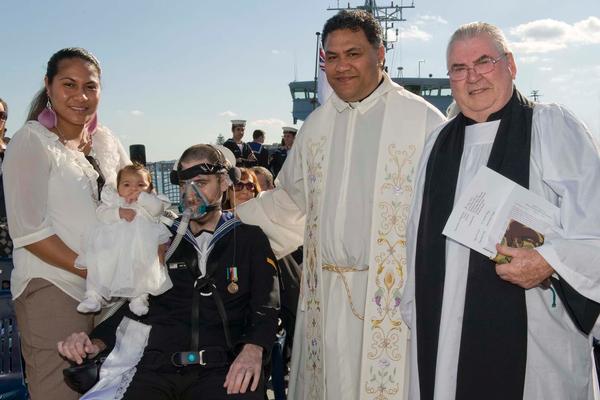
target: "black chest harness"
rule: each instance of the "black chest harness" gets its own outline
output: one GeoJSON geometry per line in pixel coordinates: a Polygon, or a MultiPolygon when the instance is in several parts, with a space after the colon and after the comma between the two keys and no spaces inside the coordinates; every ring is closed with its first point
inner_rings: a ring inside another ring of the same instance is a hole
{"type": "MultiPolygon", "coordinates": [[[[197,262],[187,268],[194,280],[194,286],[192,302],[191,323],[191,331],[190,350],[177,352],[171,354],[171,363],[177,367],[196,365],[207,367],[216,367],[228,365],[234,356],[234,350],[231,338],[228,319],[223,300],[216,285],[214,274],[219,268],[219,254],[226,248],[226,243],[220,239],[241,223],[238,219],[224,216],[214,234],[209,246],[209,255],[207,259],[206,272],[203,276],[197,262]],[[200,349],[199,345],[200,333],[200,297],[213,297],[222,323],[227,349],[220,347],[208,347],[200,349]]],[[[188,230],[183,238],[197,249],[197,244],[193,235],[188,230]]],[[[179,224],[176,220],[173,227],[177,228],[179,224]]],[[[234,248],[236,244],[234,235],[234,248]]],[[[233,257],[235,262],[235,251],[233,257]]]]}

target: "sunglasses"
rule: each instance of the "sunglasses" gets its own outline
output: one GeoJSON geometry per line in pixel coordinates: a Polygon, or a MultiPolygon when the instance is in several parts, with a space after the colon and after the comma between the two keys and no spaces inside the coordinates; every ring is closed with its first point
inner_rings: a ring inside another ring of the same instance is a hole
{"type": "Polygon", "coordinates": [[[6,111],[0,111],[0,120],[5,121],[7,120],[7,117],[8,115],[6,111]]]}
{"type": "Polygon", "coordinates": [[[254,183],[250,182],[245,183],[239,182],[234,185],[234,189],[237,191],[240,191],[244,189],[245,188],[249,191],[255,191],[256,187],[254,183]]]}

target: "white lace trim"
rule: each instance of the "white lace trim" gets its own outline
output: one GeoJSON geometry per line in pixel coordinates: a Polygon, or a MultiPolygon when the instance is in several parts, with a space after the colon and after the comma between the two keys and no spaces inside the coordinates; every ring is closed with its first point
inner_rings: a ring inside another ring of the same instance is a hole
{"type": "Polygon", "coordinates": [[[117,329],[115,346],[102,365],[100,372],[100,379],[93,388],[84,395],[81,399],[114,399],[119,400],[123,398],[137,371],[137,367],[142,357],[148,342],[149,335],[152,327],[128,318],[124,317],[119,325],[117,329]]]}
{"type": "Polygon", "coordinates": [[[47,148],[50,153],[54,155],[58,168],[60,168],[62,163],[72,163],[77,166],[81,170],[88,180],[90,185],[89,186],[91,191],[90,195],[97,203],[98,199],[98,188],[97,184],[98,174],[82,153],[76,150],[71,149],[63,145],[56,136],[56,139],[47,144],[47,148]]]}
{"type": "Polygon", "coordinates": [[[93,140],[91,155],[96,159],[104,176],[106,183],[116,186],[116,178],[120,163],[120,154],[116,139],[109,129],[103,126],[98,126],[92,137],[92,142],[93,140]]]}
{"type": "Polygon", "coordinates": [[[136,366],[121,375],[121,380],[119,385],[115,393],[114,400],[121,400],[126,392],[137,370],[136,366]]]}
{"type": "MultiPolygon", "coordinates": [[[[120,165],[120,153],[118,144],[116,139],[109,129],[99,125],[92,137],[92,148],[90,155],[96,160],[105,179],[106,183],[116,186],[116,178],[120,165]]],[[[99,197],[97,184],[98,174],[91,165],[85,158],[84,154],[76,150],[71,149],[63,145],[55,134],[45,128],[42,127],[42,132],[50,141],[47,146],[48,150],[54,155],[59,166],[61,162],[72,162],[79,167],[86,176],[90,183],[90,187],[92,191],[91,195],[96,201],[99,197]]]]}
{"type": "MultiPolygon", "coordinates": [[[[131,368],[124,372],[121,376],[120,382],[116,390],[114,400],[121,400],[134,377],[137,370],[137,365],[142,358],[147,344],[149,333],[145,334],[145,338],[143,346],[137,346],[136,352],[134,357],[135,363],[131,368]]],[[[136,330],[136,325],[129,327],[129,325],[133,322],[127,318],[127,320],[124,319],[120,324],[118,329],[122,329],[121,324],[125,323],[127,327],[127,330],[131,329],[132,331],[136,330]]],[[[136,321],[132,321],[138,324],[141,324],[136,321]]],[[[129,333],[133,335],[133,332],[129,333]]]]}

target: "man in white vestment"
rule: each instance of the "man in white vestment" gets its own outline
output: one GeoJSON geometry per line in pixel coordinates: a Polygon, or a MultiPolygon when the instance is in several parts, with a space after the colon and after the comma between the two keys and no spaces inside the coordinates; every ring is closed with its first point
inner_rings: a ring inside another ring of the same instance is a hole
{"type": "Polygon", "coordinates": [[[592,334],[597,336],[600,326],[597,320],[600,307],[600,159],[597,144],[586,127],[569,111],[559,105],[532,103],[520,94],[513,83],[517,70],[515,60],[501,31],[490,24],[477,22],[461,26],[451,38],[447,50],[447,66],[453,95],[460,111],[457,116],[434,131],[426,143],[418,169],[407,233],[408,280],[402,301],[402,313],[411,330],[410,399],[432,400],[557,399],[584,400],[593,398],[592,334]],[[484,164],[559,207],[559,222],[540,247],[525,249],[497,245],[498,253],[513,258],[508,263],[498,264],[441,234],[455,201],[484,164]]]}
{"type": "Polygon", "coordinates": [[[294,399],[404,399],[408,331],[401,318],[399,305],[405,278],[405,230],[414,172],[426,135],[443,122],[444,118],[433,106],[394,83],[383,70],[384,50],[380,25],[368,12],[344,10],[328,20],[323,29],[322,39],[326,55],[325,72],[334,92],[322,106],[313,111],[303,125],[278,177],[277,188],[239,207],[237,211],[243,221],[261,226],[269,238],[278,258],[291,252],[304,242],[304,265],[290,377],[289,398],[294,399]]]}

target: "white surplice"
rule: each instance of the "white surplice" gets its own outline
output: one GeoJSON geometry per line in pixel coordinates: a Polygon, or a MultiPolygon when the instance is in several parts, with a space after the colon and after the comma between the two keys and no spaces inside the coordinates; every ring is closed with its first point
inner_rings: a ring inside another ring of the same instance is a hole
{"type": "Polygon", "coordinates": [[[415,168],[427,134],[443,122],[443,116],[423,99],[403,90],[386,75],[381,85],[363,102],[346,103],[333,94],[327,102],[312,113],[302,127],[279,175],[276,189],[240,206],[237,211],[244,222],[262,226],[279,258],[304,243],[303,279],[296,326],[289,395],[289,399],[401,399],[404,395],[407,330],[400,317],[399,303],[405,276],[405,230],[415,168]],[[321,269],[326,265],[355,271],[338,273],[321,269]]]}
{"type": "MultiPolygon", "coordinates": [[[[545,244],[537,249],[555,271],[580,293],[596,302],[600,301],[600,186],[600,158],[598,148],[589,131],[570,112],[559,106],[536,104],[533,116],[529,189],[560,207],[560,228],[558,233],[545,235],[545,244]]],[[[524,399],[557,399],[584,400],[593,398],[591,340],[576,328],[560,300],[550,290],[537,287],[526,291],[528,335],[524,399]]],[[[455,398],[457,372],[469,260],[469,249],[455,241],[446,239],[446,268],[439,337],[434,400],[451,400],[455,398]]],[[[433,145],[440,131],[441,127],[428,139],[419,165],[414,198],[409,220],[408,241],[409,278],[404,293],[402,312],[406,322],[412,328],[410,399],[419,399],[417,359],[416,311],[414,297],[414,262],[417,234],[427,162],[433,145]]],[[[499,123],[495,121],[467,126],[455,198],[455,202],[481,166],[487,164],[499,123]]]]}

